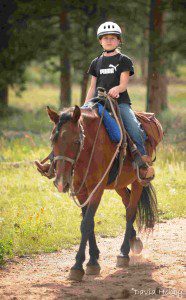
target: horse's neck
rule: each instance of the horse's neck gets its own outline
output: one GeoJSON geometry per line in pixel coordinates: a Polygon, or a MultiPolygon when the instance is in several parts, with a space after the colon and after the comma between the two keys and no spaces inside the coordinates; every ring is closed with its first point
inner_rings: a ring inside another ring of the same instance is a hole
{"type": "Polygon", "coordinates": [[[95,141],[97,135],[96,149],[100,152],[101,151],[102,153],[102,150],[107,157],[107,154],[112,153],[114,150],[114,144],[111,142],[109,137],[105,129],[103,124],[100,124],[100,116],[98,115],[96,110],[86,110],[86,111],[82,113],[82,119],[81,117],[83,128],[84,128],[84,132],[86,139],[87,146],[92,147],[95,141]],[[113,151],[112,150],[113,147],[113,151]]]}
{"type": "Polygon", "coordinates": [[[91,136],[93,140],[94,135],[97,131],[99,124],[100,119],[98,115],[97,116],[96,111],[92,110],[87,110],[83,112],[81,116],[81,120],[85,133],[86,136],[91,136]]]}

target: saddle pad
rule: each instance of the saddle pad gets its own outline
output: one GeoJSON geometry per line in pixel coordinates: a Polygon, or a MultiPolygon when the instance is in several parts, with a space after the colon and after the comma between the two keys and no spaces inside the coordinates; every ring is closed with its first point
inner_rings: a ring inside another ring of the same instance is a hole
{"type": "MultiPolygon", "coordinates": [[[[104,112],[103,121],[103,123],[107,131],[110,138],[113,142],[119,143],[121,136],[120,131],[118,125],[113,117],[112,118],[106,109],[104,112]]],[[[98,109],[98,113],[101,118],[102,114],[104,108],[99,102],[97,105],[98,109]]]]}

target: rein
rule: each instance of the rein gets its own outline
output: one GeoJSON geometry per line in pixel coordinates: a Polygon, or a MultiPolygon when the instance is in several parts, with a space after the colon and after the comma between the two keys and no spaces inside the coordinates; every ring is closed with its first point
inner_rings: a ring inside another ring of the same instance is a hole
{"type": "Polygon", "coordinates": [[[86,172],[80,187],[79,187],[78,191],[74,192],[74,188],[72,183],[71,190],[71,196],[74,197],[78,194],[79,194],[79,193],[83,186],[87,178],[89,170],[93,155],[95,148],[96,143],[97,141],[98,135],[102,122],[103,118],[106,105],[106,101],[105,100],[104,108],[102,112],[102,113],[98,127],[98,128],[94,142],[91,153],[90,157],[86,171],[86,172]]]}

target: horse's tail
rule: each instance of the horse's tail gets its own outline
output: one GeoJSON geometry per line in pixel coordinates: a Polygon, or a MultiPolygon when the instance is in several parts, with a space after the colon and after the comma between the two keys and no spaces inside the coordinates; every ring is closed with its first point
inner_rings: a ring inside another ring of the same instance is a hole
{"type": "Polygon", "coordinates": [[[136,220],[139,231],[143,229],[153,229],[155,224],[158,220],[158,216],[157,203],[156,193],[154,188],[151,183],[147,187],[143,187],[143,188],[140,200],[138,204],[137,211],[136,220]]]}

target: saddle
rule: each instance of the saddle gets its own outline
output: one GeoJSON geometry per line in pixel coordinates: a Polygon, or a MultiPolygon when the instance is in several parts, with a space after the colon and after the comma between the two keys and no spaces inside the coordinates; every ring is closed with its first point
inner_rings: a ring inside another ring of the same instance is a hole
{"type": "MultiPolygon", "coordinates": [[[[156,118],[154,113],[134,111],[136,117],[140,123],[147,136],[147,139],[150,143],[154,151],[155,150],[156,150],[157,145],[162,141],[164,134],[163,129],[158,119],[156,118]]],[[[98,110],[100,117],[103,110],[104,109],[100,109],[100,105],[103,107],[105,103],[103,102],[106,100],[102,100],[98,97],[96,97],[87,102],[83,107],[97,108],[98,110]]],[[[114,142],[118,142],[120,138],[120,134],[116,133],[116,127],[117,125],[113,122],[112,121],[110,127],[107,122],[107,125],[105,120],[105,122],[104,123],[108,133],[111,138],[114,142]],[[113,127],[115,132],[110,132],[111,125],[113,127]]],[[[108,117],[108,112],[114,119],[114,117],[111,112],[111,108],[110,107],[109,102],[107,102],[105,108],[106,109],[105,113],[108,117]]]]}
{"type": "Polygon", "coordinates": [[[161,125],[157,118],[156,118],[154,113],[146,112],[140,112],[134,111],[134,112],[144,131],[145,131],[149,141],[154,151],[155,151],[158,144],[162,141],[164,133],[161,125]]]}
{"type": "MultiPolygon", "coordinates": [[[[98,88],[98,97],[92,99],[87,103],[83,107],[97,108],[99,114],[101,118],[103,113],[103,122],[110,138],[114,142],[120,142],[120,133],[119,128],[112,114],[109,101],[105,102],[104,91],[102,88],[98,88]]],[[[109,178],[107,184],[111,184],[120,175],[123,165],[124,158],[125,160],[127,144],[133,160],[137,153],[139,160],[141,156],[136,146],[128,134],[125,129],[122,121],[120,115],[118,107],[114,102],[115,110],[118,117],[123,134],[123,142],[120,148],[120,151],[113,164],[109,173],[109,178]]],[[[160,123],[156,118],[154,113],[140,112],[134,111],[136,116],[147,136],[147,140],[151,145],[154,151],[156,152],[156,148],[163,138],[163,131],[162,127],[160,123]]],[[[148,185],[152,177],[148,179],[140,180],[139,174],[139,170],[134,161],[134,168],[137,168],[138,178],[143,186],[148,185]]],[[[145,157],[146,161],[142,160],[148,165],[152,165],[152,159],[148,156],[145,157]]],[[[156,157],[155,158],[153,161],[155,161],[156,157]]]]}

